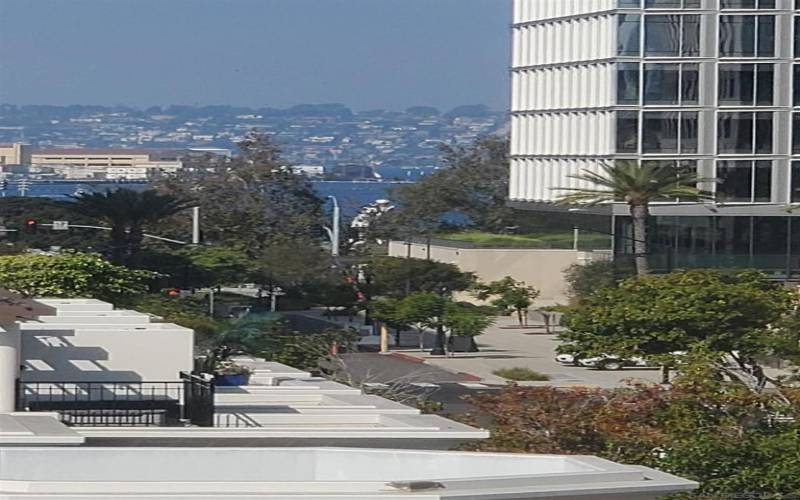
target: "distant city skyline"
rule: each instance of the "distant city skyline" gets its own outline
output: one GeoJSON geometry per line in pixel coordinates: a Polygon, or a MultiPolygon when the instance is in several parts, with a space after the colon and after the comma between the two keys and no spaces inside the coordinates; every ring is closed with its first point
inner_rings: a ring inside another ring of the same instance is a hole
{"type": "Polygon", "coordinates": [[[461,105],[480,104],[495,110],[508,109],[509,2],[498,0],[235,0],[36,0],[0,0],[0,16],[6,21],[0,35],[0,102],[8,104],[100,105],[123,105],[141,108],[170,105],[220,105],[285,108],[302,104],[341,103],[355,110],[381,109],[402,110],[412,106],[432,106],[444,111],[461,105]]]}

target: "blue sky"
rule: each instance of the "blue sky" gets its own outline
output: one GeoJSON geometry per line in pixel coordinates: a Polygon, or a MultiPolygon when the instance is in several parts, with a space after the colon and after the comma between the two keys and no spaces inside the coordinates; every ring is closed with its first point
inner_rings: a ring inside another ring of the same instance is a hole
{"type": "Polygon", "coordinates": [[[143,107],[167,104],[221,104],[284,107],[296,104],[339,102],[357,109],[401,109],[413,105],[433,105],[444,109],[463,104],[485,104],[497,109],[507,109],[510,6],[509,0],[0,0],[0,102],[18,104],[123,104],[143,107]]]}

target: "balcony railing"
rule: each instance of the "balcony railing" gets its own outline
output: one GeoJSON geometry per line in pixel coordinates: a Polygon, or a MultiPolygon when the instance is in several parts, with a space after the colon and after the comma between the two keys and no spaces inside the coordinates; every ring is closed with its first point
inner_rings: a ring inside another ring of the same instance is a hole
{"type": "Polygon", "coordinates": [[[44,411],[57,412],[65,424],[75,426],[184,426],[188,425],[203,426],[214,426],[214,386],[213,381],[201,376],[181,372],[181,381],[148,382],[144,381],[128,382],[72,381],[34,382],[18,382],[17,393],[17,411],[44,411]]]}

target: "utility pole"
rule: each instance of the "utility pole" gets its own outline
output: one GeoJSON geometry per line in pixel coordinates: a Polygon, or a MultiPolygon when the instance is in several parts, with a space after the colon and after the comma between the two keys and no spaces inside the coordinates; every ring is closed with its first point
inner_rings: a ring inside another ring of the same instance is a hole
{"type": "Polygon", "coordinates": [[[18,183],[18,193],[19,191],[21,197],[25,197],[27,195],[27,191],[29,190],[31,186],[31,182],[27,179],[22,178],[18,183]]]}
{"type": "Polygon", "coordinates": [[[331,252],[333,257],[339,257],[340,231],[340,207],[337,198],[331,195],[327,197],[332,200],[333,206],[333,212],[332,229],[330,233],[332,248],[331,252]]]}
{"type": "Polygon", "coordinates": [[[192,224],[192,244],[197,245],[201,244],[200,219],[200,206],[192,207],[192,217],[193,215],[192,224]]]}

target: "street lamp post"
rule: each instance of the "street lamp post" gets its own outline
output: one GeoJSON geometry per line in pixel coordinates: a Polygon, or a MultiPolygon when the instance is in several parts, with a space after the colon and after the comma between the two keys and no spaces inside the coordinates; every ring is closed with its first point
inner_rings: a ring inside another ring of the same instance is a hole
{"type": "Polygon", "coordinates": [[[201,243],[200,215],[200,206],[192,207],[192,244],[197,245],[201,243]]]}
{"type": "Polygon", "coordinates": [[[332,224],[332,228],[329,232],[332,247],[331,252],[333,257],[339,257],[340,231],[340,207],[337,198],[331,194],[328,198],[332,201],[333,205],[332,224]]]}

